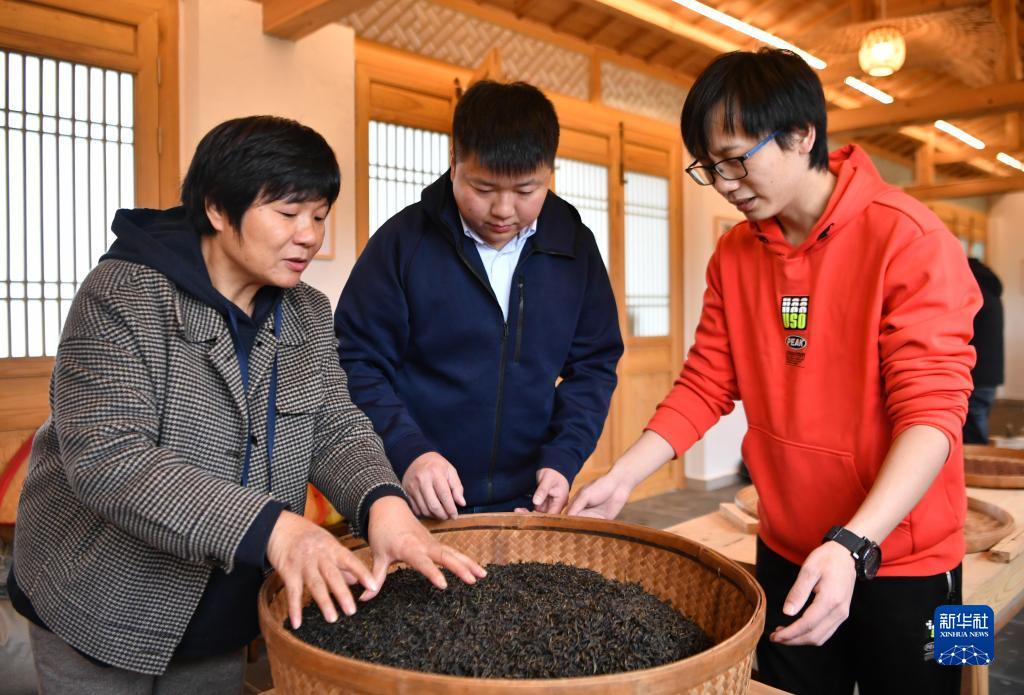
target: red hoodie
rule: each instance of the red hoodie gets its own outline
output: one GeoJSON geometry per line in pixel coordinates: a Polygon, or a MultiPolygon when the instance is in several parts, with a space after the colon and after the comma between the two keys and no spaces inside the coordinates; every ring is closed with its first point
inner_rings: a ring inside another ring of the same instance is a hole
{"type": "Polygon", "coordinates": [[[942,430],[950,441],[951,454],[927,493],[882,543],[882,576],[925,576],[949,570],[960,562],[965,552],[962,530],[966,513],[962,432],[975,355],[971,346],[972,320],[982,301],[959,242],[927,207],[882,180],[867,155],[855,145],[831,153],[829,168],[838,179],[826,209],[805,242],[793,249],[774,220],[739,224],[721,239],[709,263],[704,304],[694,343],[672,391],[659,406],[647,427],[665,438],[679,455],[742,399],[749,425],[741,451],[759,493],[760,535],[769,548],[800,565],[832,525],[844,525],[851,519],[875,481],[893,439],[911,425],[926,424],[942,430]]]}

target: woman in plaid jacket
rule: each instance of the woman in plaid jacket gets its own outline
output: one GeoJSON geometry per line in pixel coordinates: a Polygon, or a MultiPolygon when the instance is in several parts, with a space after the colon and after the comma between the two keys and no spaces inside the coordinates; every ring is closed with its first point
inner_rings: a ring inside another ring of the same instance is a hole
{"type": "Polygon", "coordinates": [[[328,621],[356,611],[348,583],[361,583],[367,600],[378,592],[391,562],[406,561],[443,589],[440,563],[469,583],[485,573],[474,561],[434,541],[413,516],[370,422],[351,402],[337,356],[328,299],[299,280],[323,241],[325,216],[338,194],[340,177],[333,151],[318,133],[290,120],[253,116],[217,125],[200,143],[182,187],[183,207],[166,210],[120,210],[112,225],[118,239],[81,286],[64,326],[50,387],[51,417],[36,434],[29,472],[22,493],[9,588],[16,608],[32,621],[31,635],[42,692],[239,692],[244,671],[243,646],[257,634],[256,596],[265,571],[276,569],[285,581],[292,625],[299,625],[301,592],[307,588],[328,621]],[[372,572],[322,529],[302,517],[308,480],[317,486],[370,542],[375,555],[372,572]]]}

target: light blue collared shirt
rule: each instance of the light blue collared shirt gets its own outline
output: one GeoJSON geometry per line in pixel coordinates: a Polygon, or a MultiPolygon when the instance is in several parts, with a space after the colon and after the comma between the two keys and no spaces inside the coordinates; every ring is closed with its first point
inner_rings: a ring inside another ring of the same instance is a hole
{"type": "Polygon", "coordinates": [[[504,318],[508,320],[508,309],[513,275],[523,248],[528,238],[536,233],[536,221],[523,229],[501,249],[496,249],[487,243],[466,225],[465,221],[460,214],[460,218],[465,234],[473,240],[481,259],[493,291],[501,307],[504,318]]]}

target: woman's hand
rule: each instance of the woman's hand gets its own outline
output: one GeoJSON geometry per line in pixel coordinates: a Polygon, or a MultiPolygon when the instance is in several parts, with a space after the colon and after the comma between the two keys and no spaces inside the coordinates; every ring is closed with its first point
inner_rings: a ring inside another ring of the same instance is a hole
{"type": "Polygon", "coordinates": [[[486,576],[485,570],[473,560],[456,550],[437,541],[415,517],[404,499],[396,496],[388,496],[376,500],[370,508],[368,537],[373,557],[373,576],[374,588],[364,582],[360,582],[367,589],[360,597],[361,601],[369,600],[378,593],[386,578],[388,568],[395,562],[403,562],[422,574],[436,587],[442,589],[448,587],[444,577],[438,566],[447,568],[463,581],[471,585],[479,578],[486,576]]]}
{"type": "Polygon", "coordinates": [[[335,622],[338,617],[332,594],[347,616],[355,614],[356,606],[348,585],[358,582],[375,595],[381,583],[375,579],[369,569],[325,529],[299,515],[283,510],[270,535],[266,552],[268,560],[281,577],[285,587],[290,621],[294,630],[301,626],[303,587],[308,588],[313,599],[328,622],[335,622]]]}

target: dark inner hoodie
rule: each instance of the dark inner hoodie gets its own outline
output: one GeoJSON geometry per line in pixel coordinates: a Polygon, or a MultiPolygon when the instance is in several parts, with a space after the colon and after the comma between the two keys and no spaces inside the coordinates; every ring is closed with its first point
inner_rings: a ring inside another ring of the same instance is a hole
{"type": "MultiPolygon", "coordinates": [[[[271,317],[283,293],[279,287],[265,286],[257,292],[251,317],[216,290],[212,284],[201,251],[199,234],[186,220],[183,207],[166,210],[135,209],[118,211],[111,226],[118,238],[101,260],[116,259],[145,265],[164,274],[182,290],[215,309],[223,315],[231,333],[243,375],[260,326],[271,317]]],[[[175,653],[175,657],[196,658],[226,653],[241,648],[259,634],[256,601],[264,570],[269,569],[265,554],[271,531],[285,505],[272,499],[267,503],[243,538],[236,555],[234,571],[229,574],[218,568],[214,569],[194,614],[175,653]]],[[[7,582],[12,603],[19,612],[38,626],[46,628],[25,594],[18,589],[13,566],[7,582]]],[[[83,654],[93,663],[104,664],[83,654]]]]}

